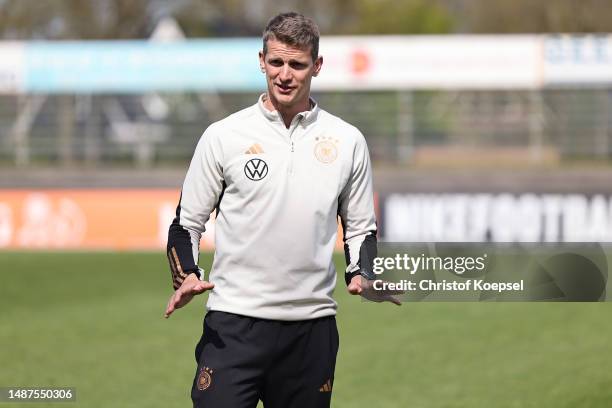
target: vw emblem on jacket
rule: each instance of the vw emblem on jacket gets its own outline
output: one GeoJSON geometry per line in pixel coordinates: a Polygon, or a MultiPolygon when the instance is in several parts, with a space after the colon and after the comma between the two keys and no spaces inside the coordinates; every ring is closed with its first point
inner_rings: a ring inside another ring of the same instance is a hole
{"type": "Polygon", "coordinates": [[[254,181],[258,181],[264,178],[268,173],[268,167],[265,161],[255,158],[248,161],[245,165],[244,170],[245,174],[249,179],[254,181]]]}

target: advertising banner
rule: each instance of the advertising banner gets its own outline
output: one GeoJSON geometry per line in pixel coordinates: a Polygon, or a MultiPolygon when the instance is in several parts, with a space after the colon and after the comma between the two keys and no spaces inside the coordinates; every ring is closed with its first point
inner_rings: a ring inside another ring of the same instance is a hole
{"type": "MultiPolygon", "coordinates": [[[[146,250],[163,248],[166,244],[169,224],[173,219],[180,192],[176,190],[43,190],[39,191],[1,190],[0,195],[0,249],[63,249],[126,250],[146,250]]],[[[214,225],[209,222],[207,230],[203,237],[202,248],[209,249],[213,246],[212,236],[214,225]]]]}
{"type": "Polygon", "coordinates": [[[34,42],[28,44],[25,54],[26,63],[24,76],[27,91],[51,93],[71,92],[98,93],[103,92],[126,93],[143,93],[155,91],[202,91],[206,90],[245,91],[265,88],[265,82],[259,68],[257,54],[261,46],[261,39],[211,39],[163,43],[143,41],[128,41],[34,42]]]}
{"type": "MultiPolygon", "coordinates": [[[[257,91],[265,89],[265,80],[259,69],[258,54],[262,47],[260,38],[242,38],[238,39],[196,39],[162,43],[143,40],[89,41],[42,41],[25,43],[17,48],[9,43],[1,46],[0,81],[0,92],[11,93],[27,92],[42,93],[131,93],[197,91],[257,91]]],[[[373,36],[321,37],[320,50],[324,63],[320,76],[313,81],[314,90],[361,90],[430,89],[533,88],[541,86],[541,36],[501,36],[462,35],[456,36],[373,36]]]]}
{"type": "Polygon", "coordinates": [[[544,40],[544,76],[547,86],[572,85],[595,85],[610,84],[612,80],[612,36],[607,34],[598,35],[569,35],[547,36],[544,40]]]}
{"type": "Polygon", "coordinates": [[[349,90],[384,89],[392,90],[403,89],[490,89],[521,88],[528,89],[540,87],[542,82],[541,71],[541,36],[530,36],[455,35],[451,36],[371,36],[333,37],[322,39],[319,53],[324,56],[324,64],[320,75],[313,83],[313,88],[322,90],[345,89],[349,90]]]}
{"type": "Polygon", "coordinates": [[[612,242],[612,197],[600,194],[591,196],[580,194],[484,194],[390,194],[384,198],[383,217],[383,236],[385,241],[400,242],[612,242]]]}

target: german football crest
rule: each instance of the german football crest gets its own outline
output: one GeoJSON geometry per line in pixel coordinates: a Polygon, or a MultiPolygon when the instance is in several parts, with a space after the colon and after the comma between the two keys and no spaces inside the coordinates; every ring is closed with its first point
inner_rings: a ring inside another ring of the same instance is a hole
{"type": "Polygon", "coordinates": [[[202,367],[200,370],[197,380],[197,386],[198,390],[203,391],[209,388],[210,384],[211,386],[213,370],[207,367],[202,367]]]}
{"type": "Polygon", "coordinates": [[[338,155],[338,151],[337,146],[338,140],[330,137],[318,137],[314,140],[318,141],[315,146],[314,153],[316,158],[321,162],[327,164],[331,163],[335,161],[338,155]]]}

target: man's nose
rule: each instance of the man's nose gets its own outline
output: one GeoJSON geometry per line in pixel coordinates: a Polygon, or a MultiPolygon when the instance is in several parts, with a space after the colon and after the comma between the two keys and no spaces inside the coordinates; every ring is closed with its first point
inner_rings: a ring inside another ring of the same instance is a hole
{"type": "Polygon", "coordinates": [[[289,66],[287,65],[283,65],[280,72],[280,77],[281,81],[285,82],[291,80],[291,70],[289,66]]]}

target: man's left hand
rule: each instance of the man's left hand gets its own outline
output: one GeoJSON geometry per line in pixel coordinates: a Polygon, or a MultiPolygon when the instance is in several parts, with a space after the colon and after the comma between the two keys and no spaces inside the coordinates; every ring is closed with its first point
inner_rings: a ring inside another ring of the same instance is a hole
{"type": "Polygon", "coordinates": [[[351,280],[347,288],[350,294],[355,295],[360,295],[368,300],[376,302],[383,302],[387,301],[401,307],[401,301],[394,295],[400,295],[404,293],[404,291],[396,290],[397,291],[383,290],[374,290],[373,285],[374,281],[366,279],[360,275],[356,275],[351,280]]]}

